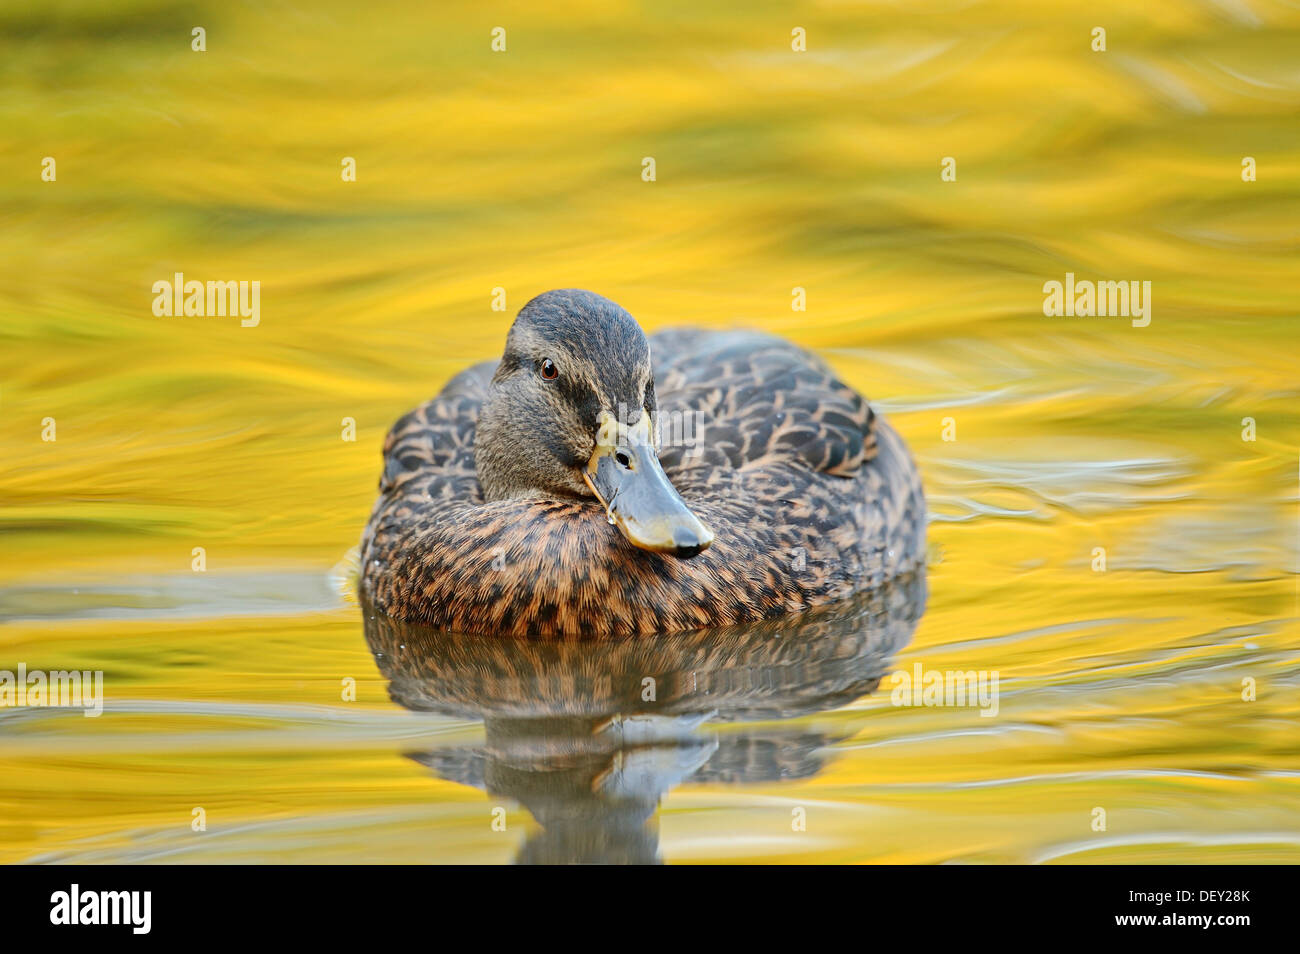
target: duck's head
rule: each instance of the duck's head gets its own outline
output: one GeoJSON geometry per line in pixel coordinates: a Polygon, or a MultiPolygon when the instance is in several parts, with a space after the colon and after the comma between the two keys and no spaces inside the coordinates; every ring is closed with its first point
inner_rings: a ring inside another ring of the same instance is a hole
{"type": "Polygon", "coordinates": [[[657,460],[657,409],[648,341],[635,320],[620,306],[596,294],[580,290],[558,290],[542,294],[523,307],[509,332],[504,353],[478,418],[475,453],[478,478],[487,500],[533,496],[595,497],[625,537],[639,548],[682,557],[693,556],[709,546],[714,535],[683,502],[657,460]]]}

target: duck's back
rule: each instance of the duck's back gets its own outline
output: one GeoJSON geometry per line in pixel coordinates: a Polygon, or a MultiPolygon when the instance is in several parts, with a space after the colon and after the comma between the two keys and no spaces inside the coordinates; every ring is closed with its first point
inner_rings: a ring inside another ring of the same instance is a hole
{"type": "Polygon", "coordinates": [[[925,509],[918,473],[899,436],[820,360],[780,338],[757,333],[671,329],[651,337],[663,467],[688,505],[717,534],[713,546],[688,561],[637,550],[612,527],[595,501],[549,499],[484,501],[475,472],[474,433],[479,408],[485,398],[496,362],[477,365],[454,377],[439,395],[398,421],[387,438],[381,492],[363,542],[363,585],[378,611],[460,631],[543,636],[645,635],[791,614],[844,597],[918,568],[924,559],[925,509]]]}

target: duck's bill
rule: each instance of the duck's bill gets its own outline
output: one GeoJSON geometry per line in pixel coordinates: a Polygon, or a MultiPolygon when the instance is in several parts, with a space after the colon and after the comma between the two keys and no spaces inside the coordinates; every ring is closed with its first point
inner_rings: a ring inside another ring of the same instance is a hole
{"type": "Polygon", "coordinates": [[[596,449],[583,473],[584,480],[605,508],[610,519],[633,545],[646,550],[689,558],[708,548],[715,536],[686,505],[664,473],[649,435],[648,415],[642,414],[638,425],[619,428],[604,414],[596,449]]]}

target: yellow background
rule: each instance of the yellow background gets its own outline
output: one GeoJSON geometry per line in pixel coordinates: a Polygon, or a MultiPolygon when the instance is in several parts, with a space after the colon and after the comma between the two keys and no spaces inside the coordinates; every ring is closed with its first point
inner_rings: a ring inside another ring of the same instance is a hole
{"type": "MultiPolygon", "coordinates": [[[[6,3],[0,26],[0,616],[0,668],[104,668],[109,706],[103,718],[0,712],[0,860],[507,860],[517,842],[488,830],[488,801],[399,757],[431,725],[389,703],[351,605],[306,583],[301,608],[257,613],[238,600],[183,618],[152,614],[188,576],[194,546],[235,593],[252,570],[322,581],[357,541],[374,495],[385,428],[466,364],[497,355],[513,312],[546,288],[584,286],[621,302],[650,330],[673,324],[762,326],[818,350],[885,411],[917,453],[934,513],[930,609],[900,667],[999,669],[1003,715],[893,709],[878,695],[820,720],[852,729],[827,770],[810,780],[752,789],[683,785],[663,802],[660,825],[666,860],[1300,860],[1298,775],[1296,259],[1300,214],[1300,10],[1281,2],[546,3],[42,3],[6,3]],[[1042,285],[1070,271],[1080,279],[1152,281],[1153,321],[1044,318],[1042,285]],[[151,284],[179,270],[191,279],[261,281],[261,320],[153,317],[151,284]],[[140,614],[114,622],[76,613],[81,585],[122,586],[140,614]],[[822,806],[808,834],[789,832],[789,804],[822,806]],[[193,805],[210,812],[207,836],[189,831],[193,805]],[[340,702],[341,678],[358,679],[358,703],[340,702]],[[1096,805],[1110,813],[1105,836],[1088,827],[1096,805]],[[1244,676],[1258,680],[1258,702],[1239,701],[1244,676]],[[806,28],[808,52],[791,51],[791,28],[806,28]],[[507,52],[491,52],[492,27],[506,27],[507,52]],[[1255,157],[1259,181],[1242,182],[1242,157],[1255,157]],[[791,311],[793,287],[807,288],[807,312],[791,311]],[[190,50],[194,26],[206,28],[206,53],[190,50]],[[57,420],[57,442],[41,441],[43,418],[57,420]],[[40,179],[44,156],[56,158],[57,181],[40,179]],[[1094,547],[1107,548],[1107,572],[1091,569],[1094,547]],[[657,181],[641,180],[644,156],[656,158],[657,181]],[[941,182],[940,160],[951,156],[958,179],[941,182]],[[1095,26],[1107,29],[1107,51],[1091,50],[1095,26]],[[351,156],[358,181],[341,181],[341,159],[351,156]],[[499,285],[510,311],[489,308],[499,285]]],[[[436,723],[439,737],[474,739],[475,726],[436,723]]]]}

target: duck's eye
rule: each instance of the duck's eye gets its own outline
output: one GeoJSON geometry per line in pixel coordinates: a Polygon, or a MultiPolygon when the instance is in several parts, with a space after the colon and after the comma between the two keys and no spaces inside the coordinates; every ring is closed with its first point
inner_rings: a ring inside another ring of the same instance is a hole
{"type": "Polygon", "coordinates": [[[542,361],[541,368],[542,377],[548,380],[552,380],[558,377],[558,368],[551,359],[547,358],[542,361]]]}

